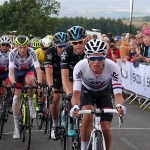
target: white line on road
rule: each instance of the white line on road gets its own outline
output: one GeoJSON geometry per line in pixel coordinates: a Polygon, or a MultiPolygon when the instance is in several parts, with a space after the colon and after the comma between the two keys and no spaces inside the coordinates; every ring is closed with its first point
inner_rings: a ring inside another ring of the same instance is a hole
{"type": "MultiPolygon", "coordinates": [[[[31,130],[31,132],[43,132],[45,130],[31,130]]],[[[6,133],[2,133],[7,135],[8,134],[13,134],[15,132],[8,132],[6,133]]]]}
{"type": "Polygon", "coordinates": [[[150,128],[110,128],[113,130],[150,130],[150,128]]]}
{"type": "MultiPolygon", "coordinates": [[[[111,128],[111,130],[150,130],[150,128],[111,128]]],[[[43,132],[45,130],[31,130],[31,132],[43,132]]],[[[5,135],[9,134],[13,134],[15,132],[7,132],[2,134],[7,134],[5,135]]]]}

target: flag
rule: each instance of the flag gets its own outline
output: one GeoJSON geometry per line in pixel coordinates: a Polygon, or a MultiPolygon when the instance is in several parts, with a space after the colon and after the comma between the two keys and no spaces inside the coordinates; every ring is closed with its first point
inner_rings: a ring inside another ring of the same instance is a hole
{"type": "Polygon", "coordinates": [[[130,22],[132,22],[132,18],[133,6],[133,1],[135,0],[129,0],[130,8],[130,22]]]}

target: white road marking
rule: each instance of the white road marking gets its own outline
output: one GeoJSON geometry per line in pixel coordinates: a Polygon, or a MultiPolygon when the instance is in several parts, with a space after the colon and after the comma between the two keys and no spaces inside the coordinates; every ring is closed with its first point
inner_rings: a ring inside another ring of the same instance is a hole
{"type": "Polygon", "coordinates": [[[150,130],[150,128],[121,128],[117,127],[119,128],[110,128],[113,130],[150,130]]]}
{"type": "MultiPolygon", "coordinates": [[[[119,128],[113,128],[112,126],[111,130],[150,130],[150,128],[121,128],[117,127],[119,128]]],[[[45,130],[31,130],[31,132],[43,132],[45,130]]],[[[7,132],[2,134],[7,134],[5,135],[9,134],[13,134],[15,132],[7,132]]]]}
{"type": "MultiPolygon", "coordinates": [[[[43,132],[45,130],[31,130],[31,132],[43,132]]],[[[9,134],[13,134],[15,132],[7,132],[2,134],[7,134],[5,135],[9,134]]]]}

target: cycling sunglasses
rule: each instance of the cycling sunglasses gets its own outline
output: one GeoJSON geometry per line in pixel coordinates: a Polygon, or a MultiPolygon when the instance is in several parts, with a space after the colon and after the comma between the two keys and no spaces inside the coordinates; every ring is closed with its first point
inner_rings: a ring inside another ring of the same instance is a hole
{"type": "Polygon", "coordinates": [[[3,43],[0,45],[4,46],[8,46],[6,47],[10,46],[8,43],[3,43]]]}
{"type": "Polygon", "coordinates": [[[65,44],[61,45],[55,45],[59,48],[63,48],[67,46],[69,44],[65,44]]]}
{"type": "Polygon", "coordinates": [[[41,49],[45,51],[49,48],[45,47],[43,48],[41,49]]]}
{"type": "Polygon", "coordinates": [[[81,41],[76,41],[72,42],[73,45],[82,44],[84,43],[84,40],[79,40],[81,41]]]}
{"type": "Polygon", "coordinates": [[[106,57],[102,56],[88,56],[88,59],[91,61],[96,61],[96,60],[100,61],[104,59],[106,57]]]}

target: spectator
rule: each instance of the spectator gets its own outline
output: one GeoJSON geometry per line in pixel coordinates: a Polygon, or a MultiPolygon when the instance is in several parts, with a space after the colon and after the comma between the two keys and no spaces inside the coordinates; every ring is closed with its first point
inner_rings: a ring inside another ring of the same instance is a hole
{"type": "Polygon", "coordinates": [[[149,28],[147,23],[143,23],[141,27],[141,29],[142,33],[146,35],[146,36],[150,36],[150,28],[149,28]]]}
{"type": "Polygon", "coordinates": [[[147,57],[148,57],[148,48],[144,43],[143,39],[143,35],[144,34],[141,33],[137,34],[136,38],[137,38],[139,48],[139,52],[138,55],[140,53],[142,56],[147,57]]]}
{"type": "Polygon", "coordinates": [[[102,34],[101,37],[102,35],[102,41],[104,41],[104,38],[107,37],[106,34],[102,34]]]}
{"type": "Polygon", "coordinates": [[[117,36],[115,37],[115,41],[116,43],[118,47],[119,45],[121,59],[124,59],[127,55],[128,57],[129,49],[129,42],[127,41],[122,41],[122,40],[121,36],[117,36]]]}
{"type": "Polygon", "coordinates": [[[123,59],[124,62],[128,61],[133,62],[134,60],[134,56],[138,53],[136,51],[137,47],[137,43],[135,43],[132,39],[132,42],[131,40],[129,44],[130,50],[128,56],[123,59]]]}
{"type": "Polygon", "coordinates": [[[97,39],[98,38],[97,34],[93,34],[92,37],[93,39],[97,39]]]}
{"type": "Polygon", "coordinates": [[[110,59],[115,62],[118,61],[116,60],[120,58],[120,53],[119,49],[116,48],[116,44],[115,41],[111,41],[110,45],[110,49],[109,49],[106,57],[110,59]]]}
{"type": "Polygon", "coordinates": [[[111,42],[112,39],[113,41],[114,39],[113,35],[109,32],[108,34],[107,32],[107,36],[111,42]]]}
{"type": "Polygon", "coordinates": [[[92,40],[92,38],[91,34],[87,34],[86,39],[85,37],[85,42],[87,42],[91,40],[92,40]]]}
{"type": "Polygon", "coordinates": [[[125,41],[126,32],[125,34],[124,32],[121,36],[122,40],[125,41]]]}
{"type": "Polygon", "coordinates": [[[145,57],[140,54],[138,54],[134,56],[134,61],[133,59],[134,62],[139,61],[143,61],[147,63],[150,63],[150,37],[149,36],[145,36],[144,38],[143,36],[143,41],[146,47],[147,45],[148,49],[148,55],[145,57]]]}
{"type": "Polygon", "coordinates": [[[111,41],[109,39],[108,37],[104,37],[103,41],[106,43],[111,41]]]}

